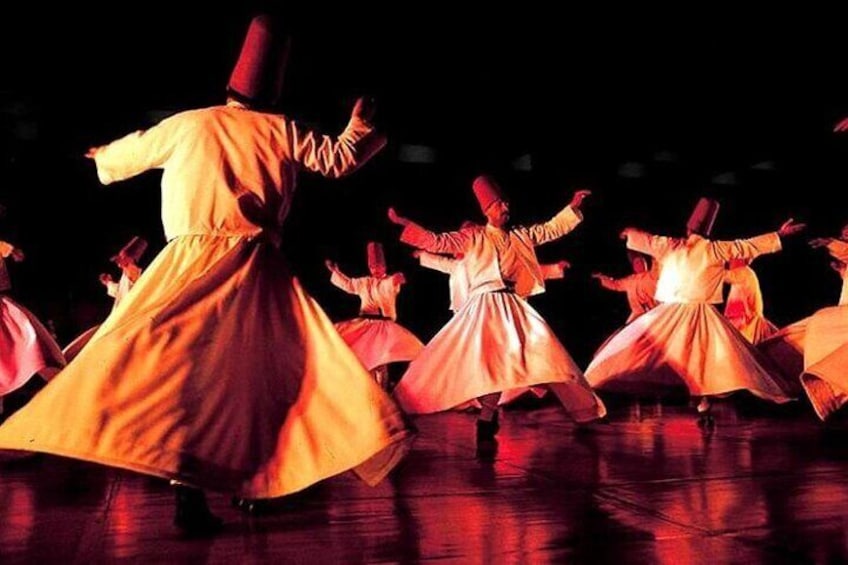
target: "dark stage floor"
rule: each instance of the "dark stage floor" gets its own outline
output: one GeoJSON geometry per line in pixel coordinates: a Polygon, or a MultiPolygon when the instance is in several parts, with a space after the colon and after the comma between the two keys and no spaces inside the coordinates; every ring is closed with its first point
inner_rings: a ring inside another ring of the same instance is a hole
{"type": "Polygon", "coordinates": [[[123,471],[45,456],[0,464],[0,563],[188,562],[241,563],[337,563],[442,561],[464,563],[835,563],[848,561],[848,424],[821,425],[805,405],[777,408],[754,405],[741,410],[727,402],[716,407],[717,425],[711,434],[698,429],[691,408],[643,402],[639,407],[624,405],[612,411],[611,424],[578,431],[555,406],[505,412],[497,455],[492,462],[476,457],[473,414],[447,413],[417,419],[421,434],[412,453],[387,481],[372,489],[348,473],[276,504],[271,514],[250,517],[231,507],[228,495],[211,494],[211,506],[227,522],[223,534],[210,540],[182,540],[172,525],[172,492],[165,482],[123,471]]]}

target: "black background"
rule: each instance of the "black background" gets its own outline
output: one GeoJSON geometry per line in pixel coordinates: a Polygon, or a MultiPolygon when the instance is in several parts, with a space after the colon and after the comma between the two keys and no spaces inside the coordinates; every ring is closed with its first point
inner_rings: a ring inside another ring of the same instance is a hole
{"type": "Polygon", "coordinates": [[[593,349],[628,316],[625,298],[602,290],[588,276],[595,270],[621,276],[630,269],[618,233],[626,224],[677,236],[699,194],[719,198],[722,205],[714,236],[731,239],[773,229],[790,216],[811,224],[804,236],[786,242],[784,253],[756,260],[769,318],[781,326],[837,301],[841,281],[829,268],[826,253],[806,247],[809,236],[835,235],[848,218],[845,202],[848,138],[831,133],[834,123],[848,112],[845,41],[837,16],[776,11],[636,11],[631,8],[520,4],[496,10],[490,5],[395,3],[391,8],[323,5],[281,9],[273,3],[191,8],[128,2],[103,9],[60,8],[10,9],[3,19],[0,95],[0,200],[8,209],[0,224],[0,237],[22,246],[28,260],[11,266],[15,297],[43,319],[53,319],[63,343],[107,314],[111,303],[96,278],[111,267],[107,259],[134,233],[152,241],[144,265],[164,243],[159,217],[158,172],[107,187],[100,186],[84,150],[149,125],[173,111],[220,103],[250,16],[262,8],[280,14],[290,26],[295,39],[281,110],[330,134],[340,131],[357,94],[372,93],[379,101],[379,123],[391,139],[387,149],[357,174],[337,182],[302,174],[295,203],[286,226],[285,251],[305,285],[335,320],[355,315],[358,301],[330,286],[322,259],[334,258],[348,274],[365,274],[365,241],[377,238],[386,244],[390,269],[404,269],[409,280],[399,303],[400,320],[427,341],[449,317],[446,277],[417,268],[384,215],[388,205],[434,229],[454,229],[464,218],[481,219],[469,187],[478,172],[492,173],[510,194],[514,220],[524,223],[548,219],[579,186],[592,189],[584,224],[572,234],[539,250],[541,260],[568,259],[574,265],[566,280],[551,283],[546,294],[532,300],[580,363],[585,365],[593,349]],[[437,159],[431,164],[403,162],[398,156],[402,145],[432,146],[437,159]],[[516,170],[513,162],[528,154],[532,169],[516,170]]]}

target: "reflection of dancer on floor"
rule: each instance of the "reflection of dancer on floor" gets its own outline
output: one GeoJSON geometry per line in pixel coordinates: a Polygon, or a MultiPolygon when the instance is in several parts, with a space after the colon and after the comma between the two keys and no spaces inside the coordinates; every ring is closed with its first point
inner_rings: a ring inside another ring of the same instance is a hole
{"type": "Polygon", "coordinates": [[[336,327],[342,337],[384,390],[390,390],[388,364],[413,360],[425,346],[409,331],[397,323],[396,300],[402,286],[406,281],[402,272],[388,274],[382,244],[370,241],[367,246],[368,267],[370,276],[351,278],[342,273],[334,262],[327,260],[326,265],[331,274],[331,283],[345,292],[358,296],[361,302],[359,316],[351,320],[337,323],[336,327]]]}
{"type": "Polygon", "coordinates": [[[412,434],[396,404],[377,386],[314,300],[306,294],[279,252],[283,223],[291,207],[298,171],[305,169],[333,179],[353,172],[386,143],[370,123],[374,109],[363,99],[357,100],[346,128],[337,138],[314,133],[285,116],[270,112],[279,95],[288,41],[269,17],[252,20],[238,63],[230,79],[227,104],[177,113],[151,128],[89,150],[101,182],[108,184],[154,169],[162,169],[162,219],[167,242],[87,348],[23,409],[0,426],[0,448],[41,451],[123,468],[176,481],[176,526],[190,534],[210,534],[220,529],[221,521],[210,513],[202,488],[227,491],[249,500],[277,497],[300,491],[321,480],[352,469],[371,485],[382,479],[408,449],[412,434]]]}
{"type": "Polygon", "coordinates": [[[744,389],[766,400],[784,403],[792,398],[764,367],[760,355],[712,305],[721,302],[725,263],[732,259],[752,259],[761,254],[781,250],[781,238],[796,233],[805,227],[788,220],[778,231],[752,238],[732,241],[715,241],[708,239],[718,210],[717,202],[702,197],[687,224],[687,237],[679,238],[652,235],[633,228],[626,228],[621,235],[629,248],[652,256],[659,264],[656,298],[660,304],[625,327],[599,350],[586,372],[588,381],[597,388],[633,393],[657,392],[684,383],[691,395],[702,397],[697,411],[703,414],[710,410],[709,397],[744,389]]]}
{"type": "Polygon", "coordinates": [[[605,415],[605,406],[594,394],[574,361],[539,314],[527,303],[526,298],[544,291],[544,283],[534,247],[558,239],[575,228],[582,219],[580,206],[590,191],[577,191],[568,206],[547,222],[526,227],[509,227],[509,205],[498,185],[490,177],[480,176],[473,182],[473,190],[488,224],[440,234],[433,233],[389,210],[390,220],[404,227],[401,240],[428,252],[462,256],[462,263],[468,277],[468,297],[453,317],[426,346],[395,388],[395,396],[407,412],[422,414],[447,410],[477,398],[483,406],[477,424],[477,442],[491,442],[498,430],[498,402],[502,392],[544,384],[550,386],[575,421],[589,422],[605,415]]]}
{"type": "Polygon", "coordinates": [[[11,299],[7,293],[12,287],[6,264],[7,259],[17,262],[23,261],[25,257],[21,249],[4,241],[0,241],[0,419],[5,418],[3,397],[23,387],[37,374],[49,381],[66,363],[59,347],[50,333],[31,312],[11,299]]]}

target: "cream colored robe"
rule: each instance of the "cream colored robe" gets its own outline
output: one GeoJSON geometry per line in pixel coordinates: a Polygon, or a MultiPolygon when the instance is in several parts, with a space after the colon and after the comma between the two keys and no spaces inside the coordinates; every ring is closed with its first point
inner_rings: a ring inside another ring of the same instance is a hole
{"type": "Polygon", "coordinates": [[[106,185],[152,169],[162,169],[162,219],[168,242],[75,360],[25,407],[0,427],[0,447],[47,452],[111,465],[204,487],[232,491],[250,498],[282,496],[352,468],[371,483],[380,480],[397,462],[412,435],[397,407],[376,384],[338,334],[330,321],[291,274],[275,244],[293,197],[297,172],[304,169],[335,178],[354,171],[384,143],[369,125],[354,117],[338,138],[317,135],[285,117],[234,106],[220,106],[178,113],[148,130],[136,132],[96,150],[97,175],[106,185]]]}

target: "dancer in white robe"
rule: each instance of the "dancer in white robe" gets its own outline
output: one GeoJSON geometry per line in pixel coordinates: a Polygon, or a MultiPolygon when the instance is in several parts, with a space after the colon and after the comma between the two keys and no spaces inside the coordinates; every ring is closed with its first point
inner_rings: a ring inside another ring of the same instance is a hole
{"type": "Polygon", "coordinates": [[[810,241],[812,248],[825,248],[834,260],[832,266],[841,276],[843,280],[839,304],[835,307],[821,309],[810,317],[804,344],[804,368],[801,378],[801,383],[817,414],[824,421],[848,402],[848,279],[844,265],[848,264],[848,224],[845,223],[838,238],[817,238],[810,241]]]}
{"type": "MultiPolygon", "coordinates": [[[[418,259],[421,266],[444,273],[449,275],[450,309],[455,314],[466,301],[470,293],[469,282],[461,254],[453,257],[419,250],[415,250],[412,255],[418,259]]],[[[498,404],[502,406],[509,405],[531,391],[538,399],[544,397],[548,389],[543,386],[534,386],[527,389],[518,388],[505,391],[501,394],[498,404]]],[[[540,264],[541,273],[544,280],[558,280],[565,278],[565,271],[570,268],[570,262],[563,260],[553,263],[540,264]]],[[[454,408],[457,410],[478,409],[482,407],[477,398],[454,408]]],[[[473,226],[472,222],[465,222],[460,229],[473,226]]]]}
{"type": "Polygon", "coordinates": [[[527,302],[526,298],[544,291],[544,283],[534,247],[558,239],[575,228],[583,218],[579,207],[589,191],[577,191],[569,204],[549,221],[527,227],[508,227],[509,206],[496,182],[483,175],[474,180],[473,191],[488,222],[485,227],[478,226],[440,234],[433,233],[389,210],[390,220],[404,227],[401,240],[415,247],[435,253],[462,254],[470,291],[468,298],[449,322],[427,345],[395,387],[395,396],[406,412],[418,414],[433,413],[453,408],[475,398],[479,399],[483,407],[477,422],[477,442],[492,441],[498,430],[498,400],[502,392],[545,384],[553,390],[571,416],[578,422],[592,421],[605,415],[605,407],[589,386],[579,368],[542,318],[527,302]]]}
{"type": "Polygon", "coordinates": [[[382,245],[376,242],[369,242],[367,246],[367,257],[370,276],[352,278],[345,275],[333,261],[326,261],[326,265],[331,274],[331,283],[345,292],[358,296],[360,300],[360,316],[334,325],[362,363],[384,390],[390,390],[388,364],[412,361],[425,346],[416,336],[397,322],[396,300],[402,286],[406,281],[403,273],[388,274],[382,245]]]}
{"type": "Polygon", "coordinates": [[[48,330],[31,312],[13,300],[8,294],[11,289],[11,282],[6,264],[7,258],[17,262],[23,261],[25,257],[21,249],[4,241],[0,241],[0,418],[3,414],[3,397],[21,388],[37,374],[49,381],[65,364],[65,360],[59,347],[48,330]]]}
{"type": "Polygon", "coordinates": [[[220,520],[209,512],[202,488],[228,491],[245,498],[272,498],[292,493],[350,469],[372,484],[382,479],[409,447],[413,434],[398,407],[375,383],[314,300],[303,290],[279,251],[283,223],[291,207],[297,174],[302,168],[334,179],[355,171],[386,143],[372,125],[373,107],[365,98],[357,100],[347,125],[337,138],[319,135],[285,116],[265,111],[280,93],[282,70],[288,43],[270,18],[261,15],[251,22],[241,54],[230,80],[228,104],[177,113],[153,127],[90,150],[101,183],[108,184],[161,168],[162,217],[167,243],[80,355],[26,406],[0,426],[0,448],[40,451],[120,467],[177,481],[175,525],[189,534],[210,534],[220,529],[220,520]]]}
{"type": "Polygon", "coordinates": [[[691,395],[702,397],[697,409],[707,424],[710,404],[707,398],[740,390],[747,390],[758,397],[778,403],[792,400],[790,395],[764,366],[767,362],[712,305],[721,302],[725,263],[734,258],[752,258],[781,249],[781,238],[798,232],[805,226],[789,220],[775,232],[748,239],[729,241],[708,240],[718,209],[717,202],[702,197],[687,224],[687,237],[678,238],[653,235],[628,227],[620,233],[629,248],[649,255],[660,264],[656,298],[661,304],[636,319],[606,343],[593,359],[586,371],[587,380],[597,389],[640,394],[661,392],[684,384],[691,395]]]}

